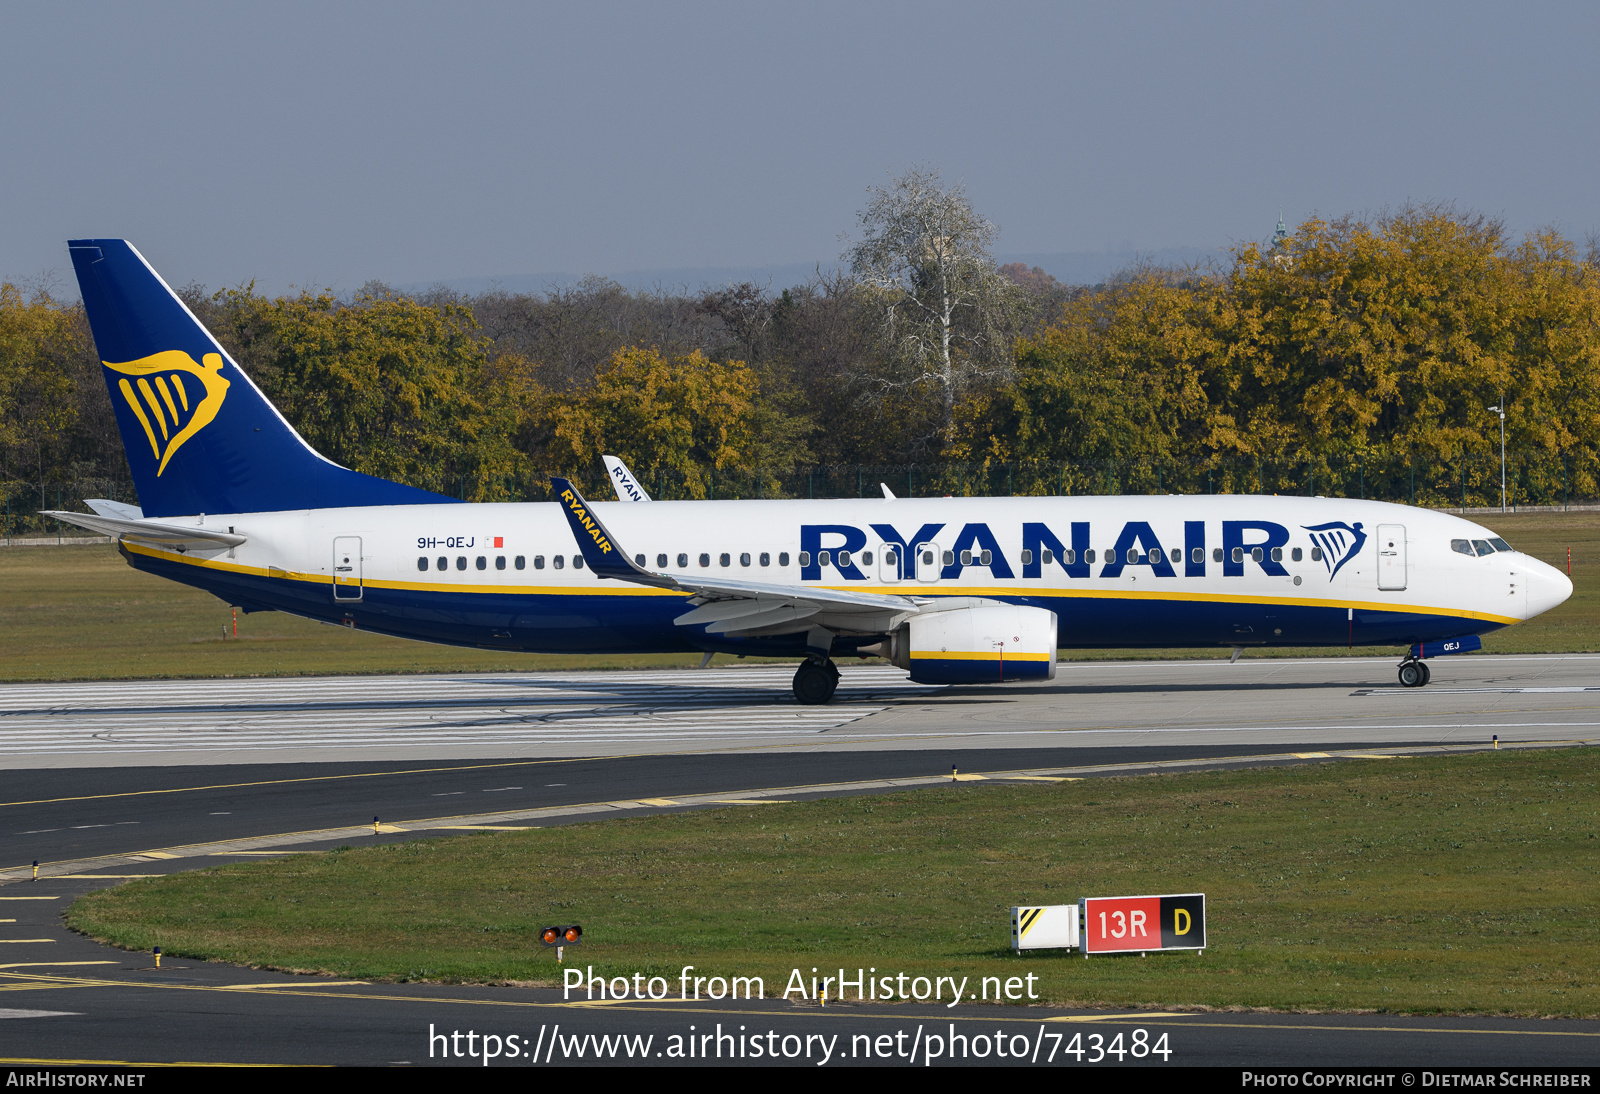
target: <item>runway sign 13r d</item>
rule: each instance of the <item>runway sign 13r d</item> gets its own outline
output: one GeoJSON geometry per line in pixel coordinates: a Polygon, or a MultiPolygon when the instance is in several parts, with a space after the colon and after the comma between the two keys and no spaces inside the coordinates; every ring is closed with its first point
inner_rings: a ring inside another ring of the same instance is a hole
{"type": "Polygon", "coordinates": [[[1206,945],[1205,894],[1193,894],[1084,898],[1079,902],[1082,925],[1082,949],[1085,955],[1170,950],[1202,950],[1206,945]]]}

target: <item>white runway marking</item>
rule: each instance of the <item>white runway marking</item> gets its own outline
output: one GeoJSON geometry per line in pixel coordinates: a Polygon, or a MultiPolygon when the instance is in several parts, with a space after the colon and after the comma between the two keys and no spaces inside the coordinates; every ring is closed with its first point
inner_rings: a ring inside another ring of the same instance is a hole
{"type": "Polygon", "coordinates": [[[69,1012],[49,1010],[40,1010],[9,1008],[0,1008],[0,1020],[7,1019],[37,1018],[42,1017],[71,1016],[76,1016],[81,1012],[69,1012]]]}
{"type": "Polygon", "coordinates": [[[861,665],[847,671],[834,704],[801,707],[789,692],[791,668],[669,673],[504,674],[477,676],[402,678],[370,677],[181,681],[69,685],[25,685],[0,688],[0,755],[66,754],[383,746],[489,745],[513,748],[537,744],[581,745],[629,741],[648,746],[722,738],[789,739],[815,736],[881,711],[893,700],[931,694],[941,689],[911,684],[902,670],[861,665]]]}

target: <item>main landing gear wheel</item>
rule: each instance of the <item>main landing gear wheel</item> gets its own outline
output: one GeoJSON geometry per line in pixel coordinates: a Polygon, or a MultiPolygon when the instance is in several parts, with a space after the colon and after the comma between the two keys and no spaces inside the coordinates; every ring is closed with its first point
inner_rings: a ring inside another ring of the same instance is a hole
{"type": "Polygon", "coordinates": [[[1398,671],[1399,682],[1403,687],[1412,688],[1425,686],[1431,678],[1431,672],[1425,662],[1408,660],[1400,665],[1398,671]]]}
{"type": "Polygon", "coordinates": [[[823,662],[808,659],[799,666],[793,681],[793,691],[799,702],[808,705],[826,704],[834,695],[840,673],[831,660],[823,662]]]}

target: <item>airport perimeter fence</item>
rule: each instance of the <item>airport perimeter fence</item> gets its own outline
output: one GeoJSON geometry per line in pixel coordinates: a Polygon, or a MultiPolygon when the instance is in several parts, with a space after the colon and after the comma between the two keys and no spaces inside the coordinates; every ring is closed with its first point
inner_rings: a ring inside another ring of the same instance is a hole
{"type": "MultiPolygon", "coordinates": [[[[1442,509],[1495,508],[1501,504],[1499,454],[1439,460],[1404,454],[1370,454],[1315,462],[1275,459],[1193,462],[1136,460],[1108,461],[1032,461],[880,465],[797,465],[781,467],[705,469],[698,484],[690,484],[682,473],[637,469],[645,489],[661,501],[703,496],[715,499],[881,497],[881,483],[899,497],[986,496],[1075,496],[1121,494],[1270,494],[1364,498],[1442,509]]],[[[137,504],[137,493],[130,479],[92,479],[69,483],[4,482],[4,539],[72,538],[85,533],[38,514],[45,509],[88,511],[84,498],[103,498],[137,504]]],[[[1506,508],[1590,506],[1600,499],[1600,458],[1508,451],[1506,463],[1506,508]]],[[[531,471],[513,476],[452,478],[414,484],[468,501],[544,501],[550,499],[549,473],[531,471]]],[[[611,500],[615,493],[598,461],[593,469],[563,472],[594,500],[611,500]]]]}

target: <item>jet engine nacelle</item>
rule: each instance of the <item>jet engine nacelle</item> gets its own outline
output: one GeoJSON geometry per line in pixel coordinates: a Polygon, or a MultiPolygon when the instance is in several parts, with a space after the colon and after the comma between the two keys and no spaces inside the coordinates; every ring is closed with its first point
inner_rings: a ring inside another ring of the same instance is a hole
{"type": "Polygon", "coordinates": [[[1057,614],[1041,608],[994,603],[923,613],[914,616],[892,637],[890,656],[895,665],[908,669],[914,682],[931,684],[969,684],[1054,678],[1057,647],[1057,614]]]}

